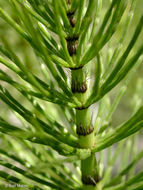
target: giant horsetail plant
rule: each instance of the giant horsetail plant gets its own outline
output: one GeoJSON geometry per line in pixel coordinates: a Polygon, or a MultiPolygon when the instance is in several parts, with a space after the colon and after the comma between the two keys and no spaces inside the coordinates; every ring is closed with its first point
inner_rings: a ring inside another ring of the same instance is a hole
{"type": "Polygon", "coordinates": [[[33,61],[26,64],[26,60],[18,53],[20,49],[14,49],[10,42],[12,35],[7,39],[3,36],[0,41],[0,108],[1,112],[0,121],[0,189],[15,188],[39,190],[55,189],[60,190],[143,190],[143,170],[136,171],[136,166],[143,157],[143,151],[138,151],[137,139],[143,126],[143,105],[141,104],[143,92],[142,88],[143,81],[140,77],[132,95],[132,112],[130,117],[118,126],[113,126],[112,121],[113,115],[133,76],[142,61],[143,45],[142,41],[136,48],[136,40],[142,40],[143,15],[134,25],[132,34],[130,30],[134,16],[137,0],[27,0],[4,0],[9,8],[1,5],[0,12],[0,23],[6,24],[15,30],[18,38],[30,49],[28,55],[29,57],[34,56],[33,61]],[[112,94],[113,90],[115,94],[113,98],[112,94]],[[5,103],[9,109],[5,109],[5,103]],[[10,116],[11,114],[15,121],[10,116]]]}

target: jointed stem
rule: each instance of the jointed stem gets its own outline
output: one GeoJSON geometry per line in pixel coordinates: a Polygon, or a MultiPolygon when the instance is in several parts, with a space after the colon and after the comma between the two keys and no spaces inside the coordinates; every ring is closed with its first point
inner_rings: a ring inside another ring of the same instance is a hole
{"type": "MultiPolygon", "coordinates": [[[[76,109],[76,128],[77,134],[79,138],[79,145],[81,148],[90,149],[94,144],[95,143],[94,138],[94,129],[92,123],[92,119],[90,111],[90,108],[84,108],[84,104],[86,101],[88,97],[88,86],[85,73],[84,68],[78,68],[80,69],[73,70],[71,71],[72,79],[72,83],[71,85],[72,91],[78,99],[82,104],[83,106],[80,108],[76,109]]],[[[89,189],[94,190],[99,179],[98,174],[95,154],[91,154],[91,156],[81,161],[81,169],[82,175],[83,189],[89,189]]]]}
{"type": "Polygon", "coordinates": [[[92,155],[86,159],[81,161],[81,167],[82,175],[83,189],[90,190],[94,190],[96,189],[96,185],[99,180],[98,171],[96,160],[96,158],[94,154],[90,154],[92,155]]]}
{"type": "MultiPolygon", "coordinates": [[[[78,143],[81,148],[87,149],[91,149],[94,144],[94,128],[92,124],[92,119],[90,111],[90,108],[85,108],[84,106],[89,96],[89,88],[88,90],[89,85],[86,78],[86,73],[84,69],[84,67],[80,66],[76,68],[71,68],[71,89],[75,96],[81,104],[83,106],[76,108],[76,131],[79,139],[78,143]]],[[[81,161],[81,169],[82,177],[83,189],[90,190],[94,190],[96,186],[96,184],[99,180],[97,168],[97,166],[95,154],[91,154],[91,156],[81,161]]],[[[77,52],[78,42],[79,37],[77,36],[69,36],[71,37],[67,37],[67,46],[70,56],[74,59],[72,60],[76,60],[75,57],[77,52]]],[[[67,14],[69,21],[73,28],[78,25],[74,22],[75,26],[71,24],[74,24],[70,21],[74,19],[74,12],[71,13],[70,10],[67,14]]],[[[68,5],[72,2],[68,1],[68,5]]]]}

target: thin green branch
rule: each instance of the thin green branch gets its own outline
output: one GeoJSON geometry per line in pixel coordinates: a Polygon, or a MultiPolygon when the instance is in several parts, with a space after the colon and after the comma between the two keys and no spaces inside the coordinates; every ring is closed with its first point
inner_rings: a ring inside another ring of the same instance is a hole
{"type": "Polygon", "coordinates": [[[124,64],[126,60],[126,59],[128,56],[138,37],[141,32],[143,25],[142,26],[143,20],[143,16],[142,16],[138,24],[138,26],[137,26],[133,36],[128,46],[123,54],[120,58],[112,72],[105,82],[102,87],[104,89],[107,85],[113,81],[116,75],[122,67],[124,64]]]}
{"type": "Polygon", "coordinates": [[[137,175],[126,181],[121,183],[122,184],[113,187],[105,188],[105,190],[107,189],[108,190],[112,190],[114,187],[114,190],[124,190],[126,188],[130,187],[131,190],[132,186],[131,188],[130,186],[138,184],[140,182],[142,182],[143,178],[143,172],[141,172],[137,174],[137,175]]]}
{"type": "Polygon", "coordinates": [[[112,145],[117,142],[121,141],[122,139],[126,138],[131,135],[135,133],[140,130],[143,126],[143,120],[142,116],[143,112],[143,107],[141,107],[127,122],[122,125],[118,127],[114,130],[105,134],[105,136],[101,137],[101,135],[97,136],[96,139],[97,142],[95,146],[92,151],[95,152],[97,152],[102,150],[112,145]]]}
{"type": "Polygon", "coordinates": [[[85,0],[81,0],[80,2],[79,0],[77,7],[79,7],[75,9],[77,9],[77,17],[75,26],[74,33],[75,37],[77,35],[79,35],[81,25],[82,21],[83,12],[84,8],[85,0]]]}
{"type": "Polygon", "coordinates": [[[20,34],[28,41],[31,41],[30,37],[28,35],[18,24],[14,22],[14,20],[9,17],[1,7],[0,9],[0,17],[1,17],[7,22],[20,34]]]}
{"type": "MultiPolygon", "coordinates": [[[[39,98],[40,95],[35,93],[32,91],[29,90],[31,89],[24,90],[27,88],[21,84],[17,83],[16,82],[11,80],[9,76],[4,73],[4,77],[3,78],[0,74],[0,80],[6,81],[7,82],[18,90],[25,98],[29,100],[34,107],[39,113],[39,114],[43,114],[50,124],[50,126],[57,127],[55,128],[63,134],[61,135],[66,135],[64,131],[64,127],[56,121],[49,116],[46,111],[45,111],[34,97],[29,94],[31,94],[36,96],[36,94],[39,98]]],[[[0,71],[1,73],[1,69],[0,71]]],[[[60,102],[59,104],[61,104],[60,102]]],[[[44,97],[43,98],[44,100],[44,97]]]]}
{"type": "Polygon", "coordinates": [[[120,81],[124,79],[125,77],[135,64],[137,64],[137,62],[139,58],[143,53],[143,46],[141,46],[137,52],[126,64],[123,68],[119,71],[118,72],[111,83],[109,83],[105,88],[105,85],[106,81],[103,85],[102,87],[101,85],[101,93],[102,95],[107,93],[108,92],[117,85],[120,81]]]}
{"type": "Polygon", "coordinates": [[[23,165],[25,165],[25,162],[21,159],[13,154],[12,154],[8,152],[7,152],[1,148],[0,149],[0,154],[1,154],[19,163],[23,165]]]}
{"type": "MultiPolygon", "coordinates": [[[[81,61],[81,65],[83,63],[87,63],[90,59],[91,61],[91,57],[94,58],[90,55],[93,54],[94,56],[95,57],[99,50],[97,46],[97,41],[98,43],[99,39],[101,39],[102,34],[108,21],[111,16],[113,10],[115,6],[119,6],[119,1],[122,1],[120,0],[117,1],[113,0],[110,6],[105,15],[104,19],[100,28],[97,34],[97,36],[96,34],[91,45],[87,50],[81,61]]],[[[114,15],[115,15],[117,11],[114,10],[114,15]]]]}
{"type": "Polygon", "coordinates": [[[20,139],[27,140],[33,143],[36,143],[41,145],[45,145],[50,147],[56,151],[61,155],[68,156],[76,155],[78,158],[79,159],[85,156],[85,157],[89,155],[89,154],[88,150],[87,152],[79,149],[75,149],[67,145],[60,142],[46,134],[44,135],[36,133],[32,133],[31,130],[29,133],[15,126],[10,124],[3,120],[0,120],[0,132],[1,132],[8,135],[19,138],[20,139]]]}
{"type": "MultiPolygon", "coordinates": [[[[94,19],[91,31],[90,37],[90,41],[91,43],[95,35],[97,26],[100,22],[100,14],[102,9],[102,5],[103,1],[102,3],[103,0],[97,0],[96,3],[96,9],[95,13],[96,11],[95,15],[96,14],[94,19]]],[[[111,11],[110,12],[111,14],[111,11]]]]}
{"type": "Polygon", "coordinates": [[[96,2],[95,0],[91,1],[89,1],[89,2],[86,13],[85,14],[81,24],[80,33],[79,31],[80,35],[77,51],[76,62],[77,66],[81,65],[80,64],[80,59],[83,45],[85,40],[85,35],[86,37],[87,32],[92,21],[92,17],[94,17],[94,9],[96,2]]]}
{"type": "MultiPolygon", "coordinates": [[[[17,67],[11,64],[6,60],[2,57],[0,55],[0,62],[4,64],[6,66],[12,70],[17,74],[24,80],[25,80],[29,83],[33,85],[37,88],[41,88],[38,90],[42,91],[40,89],[43,89],[45,93],[44,92],[43,96],[47,97],[52,100],[54,97],[58,95],[58,99],[64,100],[64,102],[67,98],[66,99],[65,95],[63,99],[63,95],[57,91],[50,89],[49,86],[37,77],[36,77],[25,68],[17,56],[11,51],[9,52],[6,50],[1,46],[0,47],[0,51],[12,61],[16,64],[17,67]],[[22,68],[22,71],[18,70],[22,68]],[[17,68],[18,66],[19,68],[19,69],[17,68]]],[[[71,96],[71,92],[70,94],[68,90],[66,90],[69,94],[67,95],[71,96]]],[[[69,97],[67,103],[70,102],[69,97]]]]}
{"type": "Polygon", "coordinates": [[[64,52],[66,59],[67,63],[68,61],[69,66],[74,66],[74,64],[69,54],[67,47],[66,39],[65,38],[66,36],[63,30],[60,19],[60,5],[58,1],[54,0],[53,3],[54,3],[53,7],[54,5],[55,15],[54,13],[56,24],[57,22],[57,28],[56,26],[59,36],[64,52]]]}
{"type": "MultiPolygon", "coordinates": [[[[58,74],[55,69],[52,63],[51,59],[47,53],[47,51],[46,53],[44,48],[43,50],[43,46],[40,42],[41,47],[37,46],[38,45],[34,43],[30,36],[24,32],[20,26],[13,21],[15,20],[13,20],[1,9],[0,8],[0,12],[2,15],[2,19],[3,17],[6,22],[7,22],[19,33],[27,40],[36,51],[38,51],[39,56],[41,57],[49,69],[52,74],[54,78],[58,83],[58,84],[61,88],[65,92],[68,94],[72,95],[72,94],[65,83],[64,82],[58,74]]],[[[19,64],[20,68],[26,71],[24,66],[21,65],[23,64],[19,64]]],[[[65,43],[64,46],[66,48],[66,52],[67,52],[67,48],[65,43]]],[[[74,98],[77,104],[80,103],[74,98]]],[[[71,59],[69,55],[67,56],[71,59]]],[[[26,73],[29,75],[31,74],[26,73]]],[[[35,83],[34,80],[33,82],[35,83]]],[[[65,39],[64,40],[65,42],[65,39]]]]}
{"type": "Polygon", "coordinates": [[[119,92],[115,98],[115,99],[111,107],[107,116],[105,120],[108,121],[110,121],[113,113],[115,112],[115,110],[117,107],[121,99],[127,88],[126,86],[122,86],[119,92]]]}
{"type": "MultiPolygon", "coordinates": [[[[23,184],[20,179],[11,175],[5,171],[1,171],[0,169],[0,177],[3,178],[3,179],[17,184],[17,183],[22,184],[23,184]]],[[[27,185],[26,184],[26,186],[27,186],[27,185]]]]}
{"type": "Polygon", "coordinates": [[[53,183],[49,181],[46,181],[40,178],[35,176],[36,175],[32,175],[32,173],[29,173],[29,172],[19,168],[9,163],[3,162],[5,161],[0,161],[0,165],[1,165],[8,168],[9,169],[10,169],[18,173],[31,180],[41,184],[44,185],[48,186],[52,188],[59,189],[59,187],[53,183]]]}
{"type": "MultiPolygon", "coordinates": [[[[4,94],[0,93],[0,95],[1,99],[13,109],[19,114],[28,122],[34,126],[36,130],[36,132],[40,131],[42,135],[44,131],[45,132],[50,135],[51,135],[56,138],[62,142],[63,142],[72,146],[76,146],[77,142],[76,138],[75,138],[71,135],[65,134],[64,136],[59,132],[55,129],[50,126],[41,120],[35,115],[23,106],[17,101],[12,97],[6,89],[3,88],[1,89],[3,93],[4,94]],[[68,138],[68,142],[67,140],[68,138]]],[[[61,127],[60,124],[59,126],[61,127]]]]}
{"type": "Polygon", "coordinates": [[[124,175],[128,174],[128,173],[135,165],[136,164],[143,158],[143,151],[142,151],[139,153],[138,154],[132,162],[126,167],[116,176],[113,178],[111,182],[107,183],[108,184],[104,186],[106,187],[113,186],[114,184],[119,183],[119,182],[124,175]]]}
{"type": "Polygon", "coordinates": [[[128,31],[130,25],[133,18],[135,5],[136,5],[136,1],[132,0],[132,2],[130,10],[127,16],[127,18],[125,22],[124,28],[123,29],[122,34],[117,46],[114,51],[108,66],[106,69],[105,73],[104,73],[102,78],[104,79],[108,76],[106,75],[109,75],[111,69],[115,63],[116,60],[119,54],[122,49],[123,45],[123,43],[125,40],[127,35],[127,31],[128,31]]]}
{"type": "Polygon", "coordinates": [[[101,64],[100,55],[97,55],[97,61],[96,66],[97,64],[96,68],[96,72],[95,81],[93,85],[93,89],[91,94],[87,101],[87,104],[90,104],[95,97],[97,96],[99,91],[100,91],[100,87],[101,73],[101,64]]]}
{"type": "Polygon", "coordinates": [[[46,6],[46,7],[43,5],[40,10],[40,7],[36,5],[36,6],[32,4],[28,4],[31,2],[27,3],[29,2],[21,2],[20,0],[16,0],[22,5],[20,6],[24,6],[26,8],[27,12],[31,14],[36,20],[43,24],[50,30],[55,33],[56,33],[56,31],[54,27],[55,25],[54,21],[52,16],[53,14],[47,5],[46,6]],[[47,10],[46,12],[42,10],[42,8],[44,9],[48,9],[47,10]],[[49,12],[50,10],[50,14],[49,12]]]}

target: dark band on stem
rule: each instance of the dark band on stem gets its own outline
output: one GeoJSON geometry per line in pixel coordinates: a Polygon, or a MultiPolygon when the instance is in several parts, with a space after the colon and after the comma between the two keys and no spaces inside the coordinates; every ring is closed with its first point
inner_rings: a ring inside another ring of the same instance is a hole
{"type": "Polygon", "coordinates": [[[71,36],[73,37],[68,37],[66,38],[67,42],[70,42],[77,41],[79,37],[77,36],[71,36]]]}
{"type": "Polygon", "coordinates": [[[78,70],[83,68],[83,65],[78,66],[80,67],[72,67],[74,68],[70,67],[69,68],[69,69],[74,70],[78,70]]]}
{"type": "Polygon", "coordinates": [[[72,36],[74,37],[68,37],[66,38],[68,51],[70,55],[71,56],[75,54],[76,54],[76,52],[78,45],[78,37],[76,36],[72,36]]]}
{"type": "Polygon", "coordinates": [[[86,108],[83,104],[81,107],[76,107],[75,109],[79,110],[83,110],[88,108],[90,106],[86,106],[86,108]]]}
{"type": "Polygon", "coordinates": [[[100,177],[98,176],[93,177],[91,176],[84,176],[83,174],[82,179],[82,183],[85,185],[89,185],[96,186],[96,184],[100,181],[100,177]]]}
{"type": "Polygon", "coordinates": [[[71,56],[76,54],[77,49],[78,45],[78,41],[68,41],[67,44],[68,51],[70,55],[71,56]]]}
{"type": "Polygon", "coordinates": [[[82,183],[85,185],[89,185],[96,186],[96,182],[94,178],[90,176],[82,176],[82,183]]]}
{"type": "Polygon", "coordinates": [[[77,127],[76,131],[77,135],[81,136],[85,136],[91,134],[94,130],[94,129],[93,125],[91,125],[85,128],[85,126],[80,125],[78,126],[77,127]]]}
{"type": "MultiPolygon", "coordinates": [[[[77,49],[78,45],[78,37],[76,36],[72,36],[74,37],[70,37],[66,38],[67,44],[67,48],[70,55],[70,56],[74,56],[72,55],[76,54],[77,49]]],[[[68,11],[67,14],[68,19],[69,19],[70,24],[74,29],[74,27],[76,23],[76,21],[74,17],[75,12],[73,11],[74,12],[68,11]]],[[[70,2],[72,1],[68,1],[68,4],[72,3],[70,2]]]]}
{"type": "Polygon", "coordinates": [[[73,93],[85,93],[87,89],[87,85],[86,82],[84,82],[81,84],[80,82],[76,81],[72,81],[72,83],[71,88],[73,93]]]}
{"type": "Polygon", "coordinates": [[[74,17],[75,12],[73,11],[74,12],[68,11],[67,14],[68,19],[69,19],[70,24],[74,29],[74,27],[76,23],[76,21],[74,17]]]}
{"type": "Polygon", "coordinates": [[[74,15],[76,13],[73,11],[74,12],[68,11],[67,14],[68,17],[70,17],[74,15]]]}

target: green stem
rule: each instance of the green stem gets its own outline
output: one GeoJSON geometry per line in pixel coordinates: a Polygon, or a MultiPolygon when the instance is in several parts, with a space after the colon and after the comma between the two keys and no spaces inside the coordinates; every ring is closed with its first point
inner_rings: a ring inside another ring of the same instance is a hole
{"type": "MultiPolygon", "coordinates": [[[[83,66],[78,66],[76,63],[76,68],[71,68],[71,89],[74,95],[81,104],[81,106],[76,108],[76,130],[78,137],[78,145],[80,148],[87,149],[91,149],[94,144],[94,128],[92,122],[92,117],[90,112],[90,108],[86,107],[85,108],[85,103],[89,97],[89,83],[87,80],[87,74],[83,66]]],[[[82,189],[90,190],[94,190],[96,188],[96,184],[99,180],[97,169],[96,158],[94,153],[88,157],[84,159],[81,160],[81,167],[82,179],[83,187],[82,189]]],[[[76,60],[78,43],[78,37],[74,36],[70,38],[67,38],[67,46],[70,56],[74,59],[72,60],[76,60]]],[[[75,28],[75,32],[76,30],[77,22],[75,28]]]]}
{"type": "Polygon", "coordinates": [[[93,146],[94,142],[94,134],[93,130],[94,130],[91,119],[91,116],[89,108],[85,108],[87,109],[80,110],[76,110],[76,128],[77,126],[76,130],[79,138],[79,146],[82,148],[91,148],[93,146]]]}
{"type": "MultiPolygon", "coordinates": [[[[86,74],[84,68],[79,68],[77,69],[71,70],[71,75],[72,79],[71,86],[72,91],[77,98],[81,103],[82,107],[76,109],[76,130],[78,137],[78,143],[81,148],[87,149],[91,149],[94,144],[94,128],[92,124],[92,118],[90,108],[85,108],[84,106],[86,101],[89,96],[89,89],[88,87],[89,85],[86,79],[86,74]]],[[[81,171],[82,175],[83,189],[90,190],[94,190],[96,186],[96,184],[99,180],[97,169],[96,159],[95,154],[91,154],[91,156],[81,161],[81,171]]]]}
{"type": "Polygon", "coordinates": [[[86,159],[81,161],[81,165],[82,177],[82,181],[84,185],[83,186],[83,190],[95,190],[96,188],[96,184],[99,180],[98,171],[97,167],[96,158],[94,154],[91,154],[91,156],[87,158],[86,159]]]}

